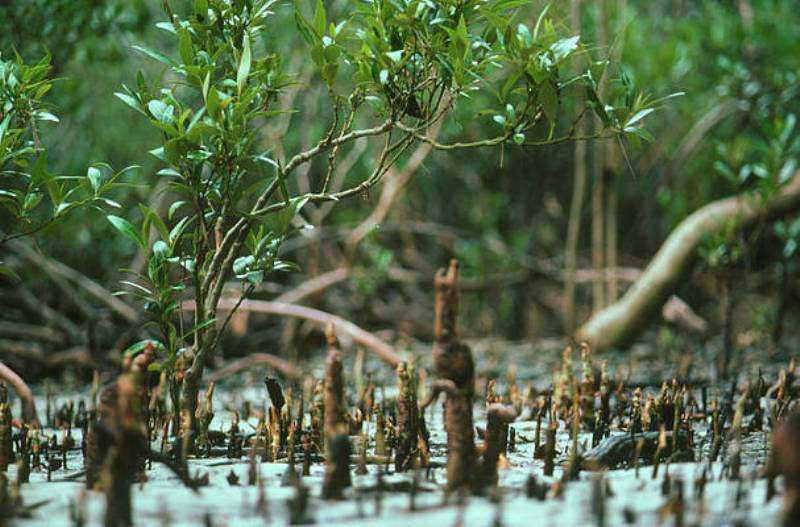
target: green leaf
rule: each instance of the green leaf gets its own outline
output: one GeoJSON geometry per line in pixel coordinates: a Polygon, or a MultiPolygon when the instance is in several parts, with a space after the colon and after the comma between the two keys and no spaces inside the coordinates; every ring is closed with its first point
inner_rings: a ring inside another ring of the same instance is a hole
{"type": "Polygon", "coordinates": [[[308,201],[308,197],[304,196],[301,196],[290,199],[289,205],[279,210],[267,217],[265,222],[270,230],[280,235],[284,234],[288,231],[292,221],[299,212],[308,201]]]}
{"type": "Polygon", "coordinates": [[[108,215],[107,218],[110,223],[120,232],[138,244],[142,249],[146,248],[146,244],[138,232],[130,222],[123,218],[112,215],[108,215]]]}
{"type": "Polygon", "coordinates": [[[127,94],[118,92],[114,94],[114,95],[121,100],[126,104],[140,113],[144,113],[140,105],[138,100],[127,94]]]}
{"type": "MultiPolygon", "coordinates": [[[[186,203],[186,201],[179,200],[181,201],[177,201],[170,205],[168,212],[168,219],[172,219],[175,213],[180,207],[186,203]]],[[[166,238],[169,239],[169,236],[166,238]]]]}
{"type": "Polygon", "coordinates": [[[215,87],[211,86],[208,89],[205,103],[207,112],[210,116],[216,120],[218,116],[219,109],[221,104],[219,95],[215,87]]]}
{"type": "Polygon", "coordinates": [[[179,53],[185,65],[191,65],[193,62],[194,56],[191,36],[188,30],[183,27],[180,32],[179,41],[179,53]]]}
{"type": "Polygon", "coordinates": [[[245,33],[243,40],[243,48],[242,55],[237,72],[237,84],[238,94],[240,95],[246,83],[251,67],[251,51],[249,34],[245,33]]]}
{"type": "Polygon", "coordinates": [[[146,339],[133,344],[123,351],[122,355],[125,359],[136,355],[144,350],[145,345],[149,342],[152,344],[156,351],[165,353],[166,349],[162,343],[158,341],[150,339],[146,339]]]}
{"type": "Polygon", "coordinates": [[[322,37],[315,35],[315,30],[305,18],[299,10],[300,9],[295,8],[295,22],[302,38],[310,45],[315,45],[322,37]]]}
{"type": "Polygon", "coordinates": [[[20,277],[14,270],[9,267],[5,265],[0,264],[0,275],[4,276],[14,281],[20,281],[20,277]]]}
{"type": "Polygon", "coordinates": [[[459,19],[458,25],[456,29],[456,33],[461,47],[460,51],[461,55],[460,60],[466,57],[469,51],[470,46],[469,45],[468,31],[466,25],[465,19],[462,13],[459,19]]]}
{"type": "Polygon", "coordinates": [[[550,48],[554,56],[555,62],[557,63],[568,56],[577,48],[580,37],[579,35],[576,36],[562,39],[552,44],[550,48]]]}
{"type": "Polygon", "coordinates": [[[401,60],[403,52],[403,50],[402,49],[394,51],[388,52],[385,53],[387,57],[389,57],[393,62],[397,63],[401,60]]]}
{"type": "Polygon", "coordinates": [[[208,14],[208,0],[194,0],[194,11],[197,16],[205,19],[208,14]]]}
{"type": "Polygon", "coordinates": [[[0,124],[0,141],[2,141],[8,128],[12,115],[11,113],[8,113],[0,124]]]}
{"type": "Polygon", "coordinates": [[[49,112],[40,111],[36,113],[36,118],[40,121],[59,122],[59,119],[53,114],[49,112]]]}
{"type": "Polygon", "coordinates": [[[645,117],[654,111],[654,108],[646,108],[639,111],[630,118],[625,124],[626,128],[630,127],[634,125],[640,121],[645,117]]]}
{"type": "Polygon", "coordinates": [[[538,101],[545,115],[552,125],[553,122],[554,124],[557,117],[558,109],[558,97],[556,89],[552,81],[546,80],[539,86],[538,101]]]}
{"type": "Polygon", "coordinates": [[[525,139],[525,135],[522,133],[518,133],[514,134],[513,139],[516,144],[521,145],[524,143],[525,139]]]}
{"type": "MultiPolygon", "coordinates": [[[[145,217],[149,218],[150,223],[156,228],[162,240],[169,240],[169,231],[166,225],[160,216],[156,212],[146,205],[142,204],[139,204],[140,210],[145,217]]],[[[150,233],[147,233],[142,237],[144,238],[150,233]]]]}
{"type": "Polygon", "coordinates": [[[148,102],[147,108],[157,121],[168,124],[172,122],[174,109],[171,105],[169,105],[158,99],[154,99],[148,102]]]}
{"type": "Polygon", "coordinates": [[[132,48],[136,51],[145,55],[162,63],[169,66],[175,66],[175,62],[163,54],[159,52],[145,46],[137,45],[133,45],[132,48]]]}
{"type": "Polygon", "coordinates": [[[314,28],[316,31],[317,35],[321,37],[325,33],[326,19],[326,14],[324,5],[323,0],[317,0],[317,2],[314,17],[314,28]]]}
{"type": "Polygon", "coordinates": [[[246,274],[248,270],[255,262],[255,257],[251,255],[236,258],[232,266],[233,270],[237,277],[241,277],[246,274]]]}
{"type": "Polygon", "coordinates": [[[534,27],[533,36],[534,40],[538,39],[540,29],[543,21],[552,4],[548,4],[541,12],[538,18],[534,27]]]}
{"type": "Polygon", "coordinates": [[[57,183],[56,179],[47,169],[47,152],[43,152],[37,159],[34,164],[32,171],[33,181],[37,184],[43,184],[47,191],[54,209],[57,209],[63,199],[63,192],[61,186],[57,183]]]}
{"type": "Polygon", "coordinates": [[[171,255],[171,251],[168,245],[162,240],[158,240],[153,243],[152,249],[153,255],[158,258],[165,259],[169,258],[171,255]]]}
{"type": "Polygon", "coordinates": [[[102,173],[97,167],[91,166],[87,171],[87,176],[94,191],[97,193],[102,183],[102,173]]]}
{"type": "Polygon", "coordinates": [[[190,218],[187,216],[177,223],[172,229],[169,234],[168,240],[170,245],[174,247],[176,243],[179,239],[188,225],[190,218]]]}
{"type": "Polygon", "coordinates": [[[523,47],[528,48],[533,44],[533,38],[529,29],[525,24],[520,23],[517,27],[517,37],[523,47]]]}

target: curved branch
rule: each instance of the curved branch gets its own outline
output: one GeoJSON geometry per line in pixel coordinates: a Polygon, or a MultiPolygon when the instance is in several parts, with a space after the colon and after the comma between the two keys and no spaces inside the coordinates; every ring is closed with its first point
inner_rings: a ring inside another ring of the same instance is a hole
{"type": "Polygon", "coordinates": [[[46,272],[58,283],[64,279],[70,280],[97,300],[105,305],[119,316],[131,323],[136,323],[139,319],[137,311],[132,307],[121,300],[99,284],[78,271],[58,261],[45,256],[20,241],[13,241],[8,244],[15,252],[46,272]]]}
{"type": "MultiPolygon", "coordinates": [[[[329,324],[333,324],[337,332],[349,335],[352,339],[370,350],[386,362],[395,366],[404,360],[396,353],[391,346],[373,334],[361,328],[355,324],[340,317],[323,311],[303,306],[279,302],[255,300],[244,300],[238,308],[239,310],[304,319],[317,323],[324,328],[329,324]]],[[[221,299],[217,307],[221,310],[228,310],[234,308],[238,301],[234,299],[221,299]]],[[[183,309],[190,311],[195,309],[194,299],[183,302],[183,309]]]]}
{"type": "Polygon", "coordinates": [[[207,382],[216,382],[256,365],[263,364],[279,372],[291,380],[298,380],[302,379],[302,373],[291,363],[281,358],[271,354],[263,353],[254,353],[233,361],[227,364],[221,368],[207,375],[207,382]]]}
{"type": "Polygon", "coordinates": [[[320,141],[313,148],[297,154],[289,161],[283,169],[283,174],[289,174],[300,165],[310,160],[317,155],[329,149],[362,137],[380,135],[390,130],[395,125],[392,120],[388,119],[380,125],[373,128],[357,130],[348,133],[334,138],[327,137],[320,141]]]}
{"type": "Polygon", "coordinates": [[[707,235],[725,228],[729,222],[735,222],[736,228],[745,228],[761,220],[773,221],[800,209],[800,171],[772,199],[764,203],[758,203],[751,195],[741,195],[719,200],[706,205],[687,217],[669,236],[647,267],[642,275],[620,300],[595,314],[578,330],[576,338],[598,349],[628,345],[642,332],[672,294],[695,261],[696,249],[707,235]]]}
{"type": "Polygon", "coordinates": [[[282,294],[274,300],[277,302],[288,303],[295,304],[328,288],[347,279],[350,270],[346,267],[341,267],[331,271],[323,273],[305,281],[294,288],[282,294]]]}
{"type": "MultiPolygon", "coordinates": [[[[402,170],[398,172],[391,168],[384,185],[378,203],[368,217],[364,220],[351,232],[346,241],[347,253],[352,254],[354,250],[367,234],[383,222],[406,185],[433,149],[432,143],[422,142],[411,155],[402,170]]],[[[429,132],[429,137],[435,140],[440,132],[442,120],[435,123],[429,132]]]]}
{"type": "Polygon", "coordinates": [[[22,378],[2,362],[0,362],[0,378],[8,382],[12,387],[14,391],[21,400],[22,412],[22,419],[25,423],[39,425],[36,409],[31,390],[22,378]]]}

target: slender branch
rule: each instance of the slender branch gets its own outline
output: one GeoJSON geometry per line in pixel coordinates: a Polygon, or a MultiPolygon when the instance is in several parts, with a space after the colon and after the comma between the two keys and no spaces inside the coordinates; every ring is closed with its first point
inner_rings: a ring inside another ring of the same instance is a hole
{"type": "Polygon", "coordinates": [[[217,382],[241,371],[247,370],[251,369],[254,365],[264,364],[279,372],[289,379],[294,380],[302,380],[302,373],[297,367],[288,361],[274,355],[266,353],[254,353],[233,361],[227,364],[215,371],[209,373],[206,380],[210,383],[217,382]]]}
{"type": "Polygon", "coordinates": [[[513,132],[508,132],[502,135],[493,138],[469,142],[460,142],[447,144],[441,143],[432,138],[417,131],[417,129],[407,126],[399,122],[395,124],[397,128],[411,135],[418,140],[430,144],[434,149],[441,150],[451,150],[495,146],[505,142],[511,138],[513,132]]]}
{"type": "Polygon", "coordinates": [[[70,280],[97,300],[105,305],[115,313],[129,322],[135,323],[140,319],[135,309],[121,300],[99,284],[78,271],[62,263],[45,256],[19,241],[13,241],[8,244],[13,250],[42,269],[55,279],[65,278],[70,280]]]}
{"type": "MultiPolygon", "coordinates": [[[[347,334],[354,340],[373,352],[385,361],[395,366],[404,360],[400,357],[391,346],[373,334],[361,328],[355,324],[340,317],[317,309],[285,303],[254,300],[244,300],[239,307],[240,310],[252,312],[285,316],[313,321],[323,328],[330,324],[334,325],[338,334],[347,334]]],[[[231,309],[236,305],[237,301],[230,299],[221,299],[218,305],[220,309],[231,309]]],[[[184,310],[192,310],[196,308],[194,300],[188,300],[183,303],[184,310]]]]}
{"type": "Polygon", "coordinates": [[[22,420],[27,423],[38,425],[39,423],[33,397],[32,391],[21,377],[2,362],[0,362],[0,378],[9,382],[17,395],[20,398],[22,406],[22,420]]]}
{"type": "Polygon", "coordinates": [[[286,176],[303,163],[307,162],[320,153],[337,146],[362,137],[381,135],[393,128],[398,123],[388,119],[380,125],[373,128],[356,130],[335,138],[324,139],[317,143],[313,148],[297,154],[289,161],[283,169],[283,172],[286,176]]]}

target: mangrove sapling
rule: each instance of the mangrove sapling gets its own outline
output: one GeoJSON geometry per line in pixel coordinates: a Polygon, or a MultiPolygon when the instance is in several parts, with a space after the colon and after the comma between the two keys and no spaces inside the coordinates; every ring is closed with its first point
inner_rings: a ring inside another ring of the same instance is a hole
{"type": "Polygon", "coordinates": [[[419,411],[417,403],[417,375],[413,363],[403,363],[397,366],[397,373],[400,391],[397,402],[397,447],[395,455],[395,471],[403,472],[414,468],[417,458],[419,440],[421,439],[419,416],[419,411]]]}
{"type": "Polygon", "coordinates": [[[324,440],[326,451],[326,471],[323,486],[323,498],[328,499],[341,499],[343,495],[343,490],[351,485],[351,479],[349,469],[351,447],[349,440],[347,423],[345,419],[346,412],[345,408],[344,385],[342,369],[341,354],[333,326],[329,325],[325,332],[328,344],[328,356],[325,363],[324,400],[324,440]]]}
{"type": "Polygon", "coordinates": [[[6,472],[8,466],[14,462],[12,416],[11,407],[9,402],[7,389],[4,382],[0,382],[0,472],[6,472]]]}
{"type": "Polygon", "coordinates": [[[470,349],[458,341],[457,327],[458,311],[458,262],[452,259],[447,269],[440,269],[435,276],[434,363],[438,380],[443,382],[432,387],[432,392],[436,393],[437,389],[445,391],[445,428],[447,432],[448,457],[447,462],[448,491],[453,492],[464,488],[468,489],[472,486],[475,467],[475,454],[473,416],[474,384],[475,386],[474,365],[470,349]]]}
{"type": "Polygon", "coordinates": [[[340,434],[329,438],[326,450],[326,468],[322,491],[322,497],[325,499],[342,499],[344,496],[344,490],[351,485],[350,468],[349,470],[351,449],[350,440],[348,434],[340,434]]]}
{"type": "Polygon", "coordinates": [[[504,455],[507,447],[508,425],[516,419],[519,412],[515,407],[498,404],[492,404],[487,409],[487,422],[485,436],[485,445],[482,458],[474,484],[475,492],[484,492],[497,484],[498,478],[498,465],[501,455],[504,455]]]}
{"type": "MultiPolygon", "coordinates": [[[[59,123],[45,97],[53,86],[51,56],[45,56],[35,64],[27,64],[17,52],[13,59],[7,60],[0,56],[0,141],[0,176],[3,182],[0,191],[0,204],[4,213],[0,233],[0,249],[5,249],[10,242],[35,235],[67,216],[74,209],[91,206],[119,206],[105,195],[120,185],[115,181],[129,169],[116,173],[107,165],[98,163],[90,167],[85,176],[65,177],[51,173],[48,166],[46,145],[42,143],[39,130],[44,123],[59,123]]],[[[20,278],[14,270],[0,261],[0,277],[15,280],[20,278]]]]}
{"type": "Polygon", "coordinates": [[[37,425],[39,424],[35,404],[34,404],[32,391],[21,377],[9,367],[0,360],[0,380],[8,382],[20,400],[21,404],[21,414],[22,422],[37,425]]]}
{"type": "Polygon", "coordinates": [[[557,423],[555,420],[551,420],[547,427],[545,434],[544,461],[544,475],[549,476],[553,476],[554,467],[554,463],[556,452],[556,435],[557,423]]]}
{"type": "Polygon", "coordinates": [[[104,461],[101,474],[102,484],[106,497],[105,527],[124,527],[133,525],[131,498],[131,485],[135,482],[139,469],[139,458],[144,455],[146,438],[139,411],[135,383],[128,373],[118,379],[116,385],[116,406],[112,422],[112,440],[104,461]]]}
{"type": "MultiPolygon", "coordinates": [[[[181,430],[191,451],[198,425],[195,411],[203,373],[234,312],[270,273],[295,267],[278,256],[283,241],[299,221],[302,208],[368,193],[415,143],[446,151],[507,145],[542,146],[574,139],[574,125],[561,135],[555,133],[561,100],[586,93],[585,107],[599,114],[603,124],[593,136],[641,133],[642,118],[651,111],[647,97],[630,97],[616,107],[598,98],[593,62],[583,74],[574,77],[566,64],[576,52],[588,52],[577,36],[561,37],[558,24],[538,23],[532,32],[525,24],[509,25],[517,3],[473,1],[455,10],[434,3],[402,4],[387,1],[349,3],[338,21],[331,21],[321,0],[310,22],[297,7],[294,16],[299,36],[310,46],[312,62],[300,61],[319,72],[327,90],[324,133],[305,150],[286,143],[286,137],[271,138],[264,149],[263,128],[291,111],[280,96],[294,78],[283,66],[279,45],[294,43],[259,38],[274,24],[282,23],[274,0],[195,2],[186,15],[173,11],[168,0],[163,3],[167,21],[158,25],[175,39],[180,56],[176,59],[141,45],[134,48],[168,68],[166,87],[138,76],[135,88],[125,87],[118,97],[156,126],[163,143],[151,152],[165,165],[158,175],[169,180],[167,187],[174,199],[164,216],[143,205],[141,226],[114,215],[108,220],[147,255],[147,271],[124,283],[128,292],[143,299],[158,337],[163,366],[181,392],[172,402],[182,410],[181,430]],[[432,136],[466,94],[474,101],[492,100],[487,109],[500,129],[491,137],[468,141],[443,142],[432,136]],[[340,153],[361,140],[374,143],[374,157],[365,161],[366,173],[349,187],[333,191],[340,153]],[[324,178],[308,192],[298,192],[294,179],[300,168],[317,167],[327,161],[324,178]],[[243,282],[238,298],[222,298],[231,277],[243,282]],[[184,324],[183,314],[193,304],[193,324],[184,324]],[[223,320],[217,320],[223,302],[230,314],[223,320]],[[156,231],[155,243],[150,243],[152,228],[156,231]]],[[[302,115],[298,122],[319,121],[319,115],[302,115]]]]}

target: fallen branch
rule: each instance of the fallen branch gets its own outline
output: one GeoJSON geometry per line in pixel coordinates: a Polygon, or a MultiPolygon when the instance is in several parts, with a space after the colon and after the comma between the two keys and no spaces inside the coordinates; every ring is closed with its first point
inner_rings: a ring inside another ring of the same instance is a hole
{"type": "Polygon", "coordinates": [[[276,298],[275,302],[295,304],[332,286],[347,279],[349,275],[349,269],[345,267],[340,268],[318,275],[300,284],[293,289],[282,294],[276,298]]]}
{"type": "Polygon", "coordinates": [[[291,380],[300,380],[302,377],[302,372],[289,362],[281,358],[271,354],[263,353],[255,353],[230,362],[221,368],[207,375],[207,382],[218,382],[223,379],[248,369],[254,366],[263,364],[279,372],[291,380]]]}
{"type": "Polygon", "coordinates": [[[71,343],[84,343],[86,339],[85,335],[78,326],[67,317],[52,308],[45,302],[40,299],[22,283],[15,284],[15,292],[20,305],[31,313],[56,326],[62,329],[71,343]]]}
{"type": "MultiPolygon", "coordinates": [[[[280,302],[255,300],[243,300],[238,310],[283,316],[308,320],[316,323],[324,328],[329,324],[334,324],[337,333],[344,333],[394,367],[404,360],[394,351],[391,346],[371,333],[340,317],[320,310],[298,305],[280,302]]],[[[219,311],[231,310],[237,305],[237,299],[221,299],[218,306],[219,311]]],[[[196,308],[194,300],[188,300],[183,303],[183,310],[192,311],[196,308]]]]}
{"type": "Polygon", "coordinates": [[[638,453],[638,458],[644,460],[644,464],[648,464],[654,460],[654,456],[659,453],[662,461],[674,453],[683,453],[690,449],[688,434],[683,430],[678,430],[677,443],[673,439],[674,433],[670,431],[664,434],[670,444],[676,443],[676,447],[669,451],[659,452],[658,446],[660,431],[651,431],[634,434],[616,435],[605,438],[594,448],[582,456],[581,464],[583,469],[594,471],[617,468],[626,464],[633,465],[638,453]]]}
{"type": "MultiPolygon", "coordinates": [[[[405,187],[417,170],[432,151],[432,144],[423,141],[411,155],[408,161],[400,172],[392,168],[386,176],[379,202],[367,218],[360,223],[348,236],[346,242],[346,253],[352,255],[356,248],[365,237],[382,223],[386,218],[405,187]]],[[[437,121],[428,132],[428,136],[435,141],[438,136],[442,121],[437,121]]]]}
{"type": "Polygon", "coordinates": [[[64,342],[64,335],[52,328],[40,325],[8,321],[0,321],[0,337],[19,339],[31,339],[40,342],[44,342],[52,344],[59,344],[64,342]]]}
{"type": "Polygon", "coordinates": [[[8,382],[12,387],[14,391],[21,401],[22,413],[22,420],[26,423],[38,426],[39,422],[33,397],[31,390],[22,378],[2,362],[0,362],[0,378],[8,382]]]}
{"type": "MultiPolygon", "coordinates": [[[[83,274],[56,260],[46,257],[20,241],[12,241],[8,244],[15,252],[46,272],[57,283],[64,287],[64,280],[70,280],[97,300],[105,305],[119,316],[131,323],[135,323],[140,319],[136,310],[96,282],[87,277],[83,274]]],[[[92,311],[88,306],[83,309],[92,311]]]]}
{"type": "Polygon", "coordinates": [[[737,228],[746,228],[761,220],[773,221],[800,209],[800,173],[796,173],[792,179],[767,202],[760,203],[750,194],[731,197],[713,202],[699,209],[688,217],[672,232],[639,278],[620,300],[595,314],[577,331],[576,339],[587,342],[595,349],[627,346],[643,332],[678,286],[695,261],[696,249],[705,237],[724,228],[732,221],[737,228]]]}

